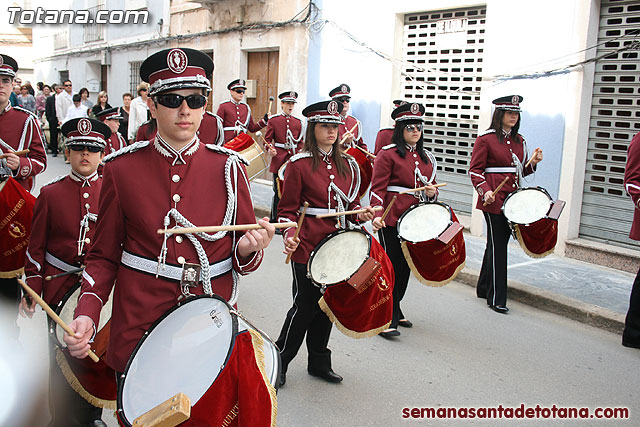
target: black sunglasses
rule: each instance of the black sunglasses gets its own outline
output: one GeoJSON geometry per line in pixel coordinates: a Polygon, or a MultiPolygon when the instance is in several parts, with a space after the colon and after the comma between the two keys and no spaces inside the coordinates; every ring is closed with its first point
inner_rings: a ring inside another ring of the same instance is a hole
{"type": "Polygon", "coordinates": [[[421,124],[409,124],[405,126],[405,129],[409,132],[413,132],[414,130],[418,131],[422,131],[423,125],[421,124]]]}
{"type": "Polygon", "coordinates": [[[346,97],[338,99],[339,102],[343,103],[348,102],[346,103],[350,102],[350,98],[346,97]]]}
{"type": "Polygon", "coordinates": [[[142,91],[146,92],[149,90],[146,88],[142,88],[140,89],[141,93],[142,91]]]}
{"type": "Polygon", "coordinates": [[[65,87],[70,87],[73,85],[71,84],[64,84],[65,87]]]}
{"type": "Polygon", "coordinates": [[[236,93],[240,94],[244,94],[245,92],[245,90],[243,89],[238,89],[234,90],[236,93]]]}
{"type": "Polygon", "coordinates": [[[97,153],[103,151],[103,149],[99,147],[95,146],[83,145],[72,145],[68,147],[73,151],[80,152],[81,152],[85,149],[92,153],[97,153]]]}
{"type": "Polygon", "coordinates": [[[189,108],[194,109],[202,108],[206,105],[207,99],[204,95],[192,94],[193,95],[184,96],[172,93],[165,94],[157,95],[155,98],[158,103],[166,107],[171,108],[177,108],[181,106],[183,101],[187,101],[186,102],[189,108]]]}

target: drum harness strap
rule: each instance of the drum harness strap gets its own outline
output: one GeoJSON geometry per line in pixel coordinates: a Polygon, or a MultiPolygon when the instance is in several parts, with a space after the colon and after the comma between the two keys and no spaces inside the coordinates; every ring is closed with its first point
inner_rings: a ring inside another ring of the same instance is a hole
{"type": "MultiPolygon", "coordinates": [[[[437,169],[437,163],[435,158],[428,150],[424,149],[424,152],[427,156],[432,165],[432,175],[428,178],[422,175],[421,171],[419,169],[418,165],[416,165],[414,170],[415,182],[422,182],[423,185],[428,185],[432,184],[435,178],[436,173],[437,169]]],[[[426,196],[426,191],[420,191],[416,196],[414,192],[414,197],[417,197],[421,203],[431,200],[435,200],[436,196],[432,199],[426,196]]]]}
{"type": "MultiPolygon", "coordinates": [[[[345,212],[345,201],[348,204],[354,201],[358,195],[360,184],[360,178],[358,166],[354,162],[347,160],[351,169],[351,175],[356,177],[355,184],[353,178],[347,195],[331,180],[331,181],[328,187],[328,202],[327,209],[331,210],[331,195],[332,189],[336,194],[337,212],[345,212]]],[[[338,217],[338,223],[341,228],[346,229],[346,217],[342,215],[338,217]]],[[[333,146],[328,153],[325,153],[321,150],[319,150],[325,162],[329,164],[330,162],[328,158],[331,154],[333,150],[333,146]]]]}
{"type": "Polygon", "coordinates": [[[82,256],[87,232],[89,228],[89,221],[97,222],[98,215],[93,213],[87,212],[82,219],[80,223],[80,230],[78,242],[78,256],[82,256]]]}
{"type": "Polygon", "coordinates": [[[224,131],[234,131],[237,135],[241,133],[247,133],[249,120],[251,116],[251,110],[248,104],[241,102],[236,104],[234,101],[229,101],[237,105],[243,104],[247,106],[247,114],[246,119],[244,123],[236,119],[234,126],[228,127],[223,128],[224,131]]]}
{"type": "MultiPolygon", "coordinates": [[[[226,226],[230,225],[236,221],[237,209],[237,191],[233,188],[231,175],[233,172],[233,182],[238,182],[238,172],[240,172],[248,185],[248,181],[242,169],[237,164],[241,161],[235,156],[229,156],[225,164],[225,180],[227,191],[227,205],[224,218],[221,225],[226,226]]],[[[220,231],[214,234],[210,234],[202,232],[191,234],[186,234],[186,236],[191,242],[196,250],[201,267],[201,279],[204,292],[208,295],[214,294],[211,287],[211,267],[205,251],[197,237],[209,242],[217,241],[226,235],[228,231],[220,231]]],[[[169,226],[172,217],[176,223],[173,229],[181,227],[196,227],[177,210],[177,202],[173,208],[168,211],[163,222],[165,231],[169,226]]],[[[158,257],[156,277],[166,268],[167,244],[167,240],[171,235],[171,233],[165,233],[161,250],[158,257]]],[[[237,300],[237,272],[232,269],[233,279],[233,287],[231,296],[229,300],[229,305],[234,305],[237,300]]],[[[235,233],[232,242],[232,248],[236,247],[235,233]]],[[[189,291],[183,288],[183,294],[188,295],[189,291]]]]}
{"type": "Polygon", "coordinates": [[[295,154],[295,149],[298,144],[302,139],[303,136],[302,131],[297,139],[293,135],[290,128],[287,128],[286,137],[286,142],[283,144],[276,142],[274,145],[279,148],[285,149],[290,151],[292,155],[295,154]]]}

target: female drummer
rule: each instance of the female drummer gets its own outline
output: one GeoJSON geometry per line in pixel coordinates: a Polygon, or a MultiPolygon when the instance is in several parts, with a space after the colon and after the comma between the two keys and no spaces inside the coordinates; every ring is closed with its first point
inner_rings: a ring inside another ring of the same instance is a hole
{"type": "Polygon", "coordinates": [[[395,275],[393,294],[393,317],[389,328],[378,335],[387,338],[399,336],[398,325],[409,328],[413,323],[406,319],[400,307],[400,303],[405,294],[410,274],[410,269],[403,255],[396,225],[399,218],[409,207],[420,202],[436,200],[437,196],[437,188],[432,186],[435,182],[437,168],[435,158],[423,147],[423,117],[425,110],[423,105],[415,103],[407,103],[393,110],[391,117],[396,123],[390,145],[382,147],[374,163],[371,193],[371,206],[382,206],[386,208],[395,195],[397,198],[384,221],[382,221],[382,212],[378,211],[373,222],[373,232],[380,230],[379,236],[380,241],[392,263],[395,275]],[[430,185],[423,192],[398,194],[403,191],[425,186],[430,185]]]}
{"type": "Polygon", "coordinates": [[[476,207],[482,210],[487,224],[487,243],[477,286],[477,297],[487,299],[487,304],[496,312],[505,314],[510,310],[506,307],[507,297],[507,246],[511,232],[508,222],[501,209],[507,195],[518,189],[520,177],[534,173],[536,165],[543,159],[542,149],[536,147],[529,165],[525,139],[518,132],[520,125],[520,103],[524,98],[518,95],[500,97],[492,101],[495,107],[490,129],[478,135],[473,149],[469,171],[470,178],[479,195],[476,207]],[[496,194],[495,190],[506,177],[506,182],[496,194]]]}
{"type": "MultiPolygon", "coordinates": [[[[341,116],[342,104],[332,100],[311,104],[302,111],[308,122],[303,151],[291,157],[286,169],[283,189],[278,211],[278,222],[297,221],[304,201],[309,202],[304,221],[299,232],[299,239],[294,239],[295,228],[284,229],[285,254],[292,254],[293,292],[293,304],[288,312],[279,337],[276,343],[281,352],[282,370],[280,385],[285,384],[287,367],[298,351],[306,334],[308,354],[308,373],[333,383],[341,382],[343,378],[331,369],[331,352],[327,347],[332,325],[330,320],[320,308],[318,302],[322,295],[319,288],[313,285],[307,275],[307,265],[311,251],[329,234],[341,228],[346,228],[350,218],[341,217],[319,219],[314,216],[324,213],[358,209],[359,169],[355,160],[341,151],[336,144],[338,137],[338,125],[343,122],[341,116]]],[[[373,210],[358,215],[358,220],[367,221],[373,219],[373,210]]]]}

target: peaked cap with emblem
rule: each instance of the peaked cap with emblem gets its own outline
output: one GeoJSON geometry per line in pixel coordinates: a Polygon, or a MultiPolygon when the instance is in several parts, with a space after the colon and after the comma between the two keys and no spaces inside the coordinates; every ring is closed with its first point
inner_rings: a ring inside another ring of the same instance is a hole
{"type": "Polygon", "coordinates": [[[350,88],[348,84],[343,83],[329,92],[329,96],[333,99],[346,96],[346,97],[350,97],[350,88]]]}
{"type": "Polygon", "coordinates": [[[104,149],[106,145],[106,141],[111,135],[111,131],[107,125],[95,119],[87,118],[76,118],[67,121],[62,126],[61,131],[67,139],[66,144],[68,146],[78,145],[81,146],[92,146],[104,149]]]}
{"type": "Polygon", "coordinates": [[[393,100],[394,109],[402,105],[407,104],[407,101],[400,99],[395,99],[397,100],[393,100]]]}
{"type": "Polygon", "coordinates": [[[523,101],[523,97],[519,95],[510,95],[508,96],[501,97],[493,100],[492,103],[495,104],[495,108],[503,110],[520,112],[521,109],[519,104],[523,101]]]}
{"type": "Polygon", "coordinates": [[[141,64],[140,73],[142,80],[150,84],[149,97],[166,91],[189,88],[197,88],[204,89],[208,92],[212,89],[208,76],[212,75],[214,65],[210,57],[201,51],[188,48],[174,48],[162,50],[150,56],[141,64]]]}
{"type": "Polygon", "coordinates": [[[15,77],[18,70],[18,65],[15,59],[10,56],[4,54],[0,54],[0,75],[7,75],[13,77],[15,77]]]}
{"type": "Polygon", "coordinates": [[[293,103],[297,102],[298,93],[293,91],[288,91],[282,93],[278,95],[278,98],[283,102],[293,102],[293,103]]]}
{"type": "Polygon", "coordinates": [[[122,117],[119,113],[119,109],[118,107],[114,107],[112,108],[106,109],[99,112],[95,114],[96,118],[101,121],[104,122],[107,120],[116,119],[121,119],[122,117]]]}
{"type": "Polygon", "coordinates": [[[247,89],[246,85],[246,81],[243,79],[236,79],[231,82],[227,85],[227,89],[231,90],[242,89],[246,90],[247,89]]]}
{"type": "Polygon", "coordinates": [[[396,121],[419,120],[419,121],[423,120],[423,116],[425,112],[425,108],[422,104],[416,103],[406,103],[394,109],[391,114],[391,118],[396,121]]]}
{"type": "Polygon", "coordinates": [[[308,118],[309,123],[317,122],[318,123],[323,123],[342,124],[344,120],[340,113],[344,108],[342,104],[334,100],[329,101],[323,101],[312,104],[306,107],[302,112],[303,115],[308,118]]]}

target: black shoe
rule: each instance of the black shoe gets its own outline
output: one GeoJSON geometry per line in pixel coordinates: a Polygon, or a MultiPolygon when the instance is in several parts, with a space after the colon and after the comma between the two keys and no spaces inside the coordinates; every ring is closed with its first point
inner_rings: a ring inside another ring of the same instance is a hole
{"type": "Polygon", "coordinates": [[[326,381],[332,383],[338,383],[342,381],[343,381],[343,377],[337,374],[331,369],[327,371],[323,372],[318,372],[310,368],[308,368],[308,373],[312,376],[321,378],[326,381]]]}
{"type": "Polygon", "coordinates": [[[390,328],[386,330],[379,333],[379,336],[389,339],[390,338],[400,336],[401,334],[397,329],[393,328],[390,328]]]}
{"type": "Polygon", "coordinates": [[[275,232],[276,235],[282,235],[282,229],[276,229],[275,232]]]}
{"type": "Polygon", "coordinates": [[[636,348],[640,349],[640,343],[637,343],[629,341],[623,339],[622,341],[622,345],[629,348],[636,348]]]}
{"type": "Polygon", "coordinates": [[[278,387],[281,387],[285,385],[286,381],[286,372],[281,372],[279,379],[278,387]]]}
{"type": "Polygon", "coordinates": [[[412,322],[406,319],[401,319],[403,320],[399,320],[398,325],[407,328],[412,328],[413,325],[412,322]]]}
{"type": "Polygon", "coordinates": [[[55,153],[52,153],[52,157],[57,157],[57,152],[53,152],[55,153]]]}
{"type": "Polygon", "coordinates": [[[506,314],[510,311],[509,310],[506,306],[500,305],[489,305],[489,307],[497,313],[506,314]]]}
{"type": "Polygon", "coordinates": [[[100,419],[92,421],[89,425],[91,427],[108,427],[106,423],[100,419]]]}

